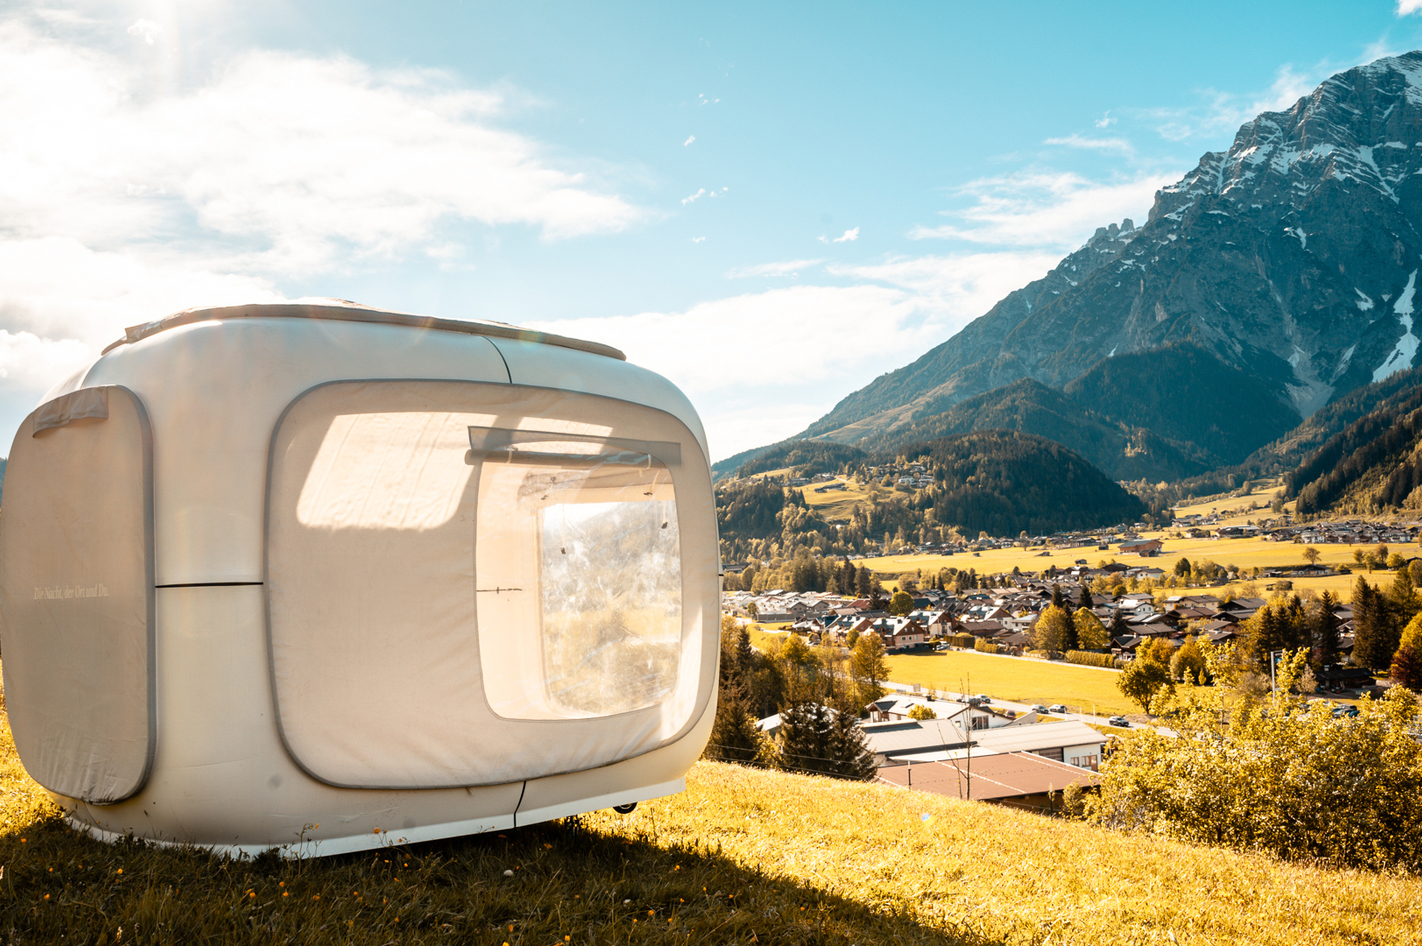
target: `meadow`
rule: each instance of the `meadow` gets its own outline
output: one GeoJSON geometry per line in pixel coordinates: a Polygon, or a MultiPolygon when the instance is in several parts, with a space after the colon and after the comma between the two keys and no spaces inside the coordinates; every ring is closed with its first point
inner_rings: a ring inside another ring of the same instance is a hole
{"type": "MultiPolygon", "coordinates": [[[[808,507],[827,521],[848,521],[855,503],[868,503],[871,491],[869,486],[859,483],[852,479],[840,478],[831,482],[845,485],[845,490],[832,490],[822,493],[814,492],[817,487],[831,484],[815,484],[799,488],[808,507]]],[[[879,492],[888,494],[893,491],[879,487],[879,492]]]]}
{"type": "MultiPolygon", "coordinates": [[[[941,568],[974,569],[980,574],[1011,572],[1015,566],[1025,572],[1038,572],[1050,566],[1065,570],[1082,558],[1094,568],[1104,561],[1148,565],[1169,572],[1182,556],[1193,562],[1210,560],[1220,565],[1267,568],[1304,564],[1303,545],[1268,541],[1260,538],[1236,539],[1174,539],[1167,533],[1147,533],[1148,537],[1164,539],[1162,549],[1158,557],[1142,559],[1134,555],[1117,555],[1116,550],[1102,551],[1093,546],[1054,551],[1044,556],[1041,549],[994,549],[975,554],[887,556],[862,560],[888,584],[896,584],[899,578],[922,570],[925,576],[941,568]]],[[[1348,601],[1360,567],[1354,562],[1353,551],[1371,551],[1375,545],[1318,544],[1320,563],[1350,566],[1355,574],[1293,580],[1295,589],[1331,590],[1348,601]]],[[[1422,555],[1422,545],[1409,543],[1390,546],[1388,550],[1409,557],[1422,555]]],[[[1232,588],[1238,596],[1243,586],[1252,584],[1257,594],[1266,595],[1265,587],[1271,580],[1262,578],[1233,584],[1232,588]]],[[[1361,570],[1371,583],[1388,586],[1392,576],[1384,571],[1371,573],[1361,570]]],[[[1191,590],[1182,588],[1166,592],[1170,594],[1188,594],[1191,590]]],[[[1206,589],[1201,590],[1222,596],[1224,588],[1206,589]]]]}
{"type": "Polygon", "coordinates": [[[954,650],[924,655],[891,655],[887,657],[891,681],[943,692],[978,694],[982,693],[994,698],[1026,703],[1063,704],[1075,711],[1097,713],[1103,715],[1138,713],[1140,709],[1117,689],[1118,673],[1112,670],[1068,664],[984,654],[974,651],[954,650]]]}
{"type": "Polygon", "coordinates": [[[643,804],[629,817],[608,812],[486,835],[329,858],[225,860],[195,849],[159,849],[134,840],[108,846],[71,831],[18,765],[5,725],[0,732],[0,776],[4,822],[0,830],[0,928],[12,943],[309,944],[684,944],[689,943],[892,944],[1279,944],[1413,943],[1422,928],[1422,880],[1412,877],[1339,871],[1155,839],[872,783],[852,783],[703,762],[689,772],[687,792],[643,804]]]}
{"type": "MultiPolygon", "coordinates": [[[[918,684],[925,692],[985,694],[996,699],[1030,703],[1063,704],[1075,711],[1098,712],[1103,715],[1137,713],[1140,709],[1116,689],[1116,671],[1070,664],[992,655],[970,650],[952,650],[927,654],[886,655],[890,682],[908,685],[918,684]]],[[[753,645],[763,651],[773,646],[772,638],[784,639],[782,635],[771,635],[757,626],[750,631],[753,645]]]]}

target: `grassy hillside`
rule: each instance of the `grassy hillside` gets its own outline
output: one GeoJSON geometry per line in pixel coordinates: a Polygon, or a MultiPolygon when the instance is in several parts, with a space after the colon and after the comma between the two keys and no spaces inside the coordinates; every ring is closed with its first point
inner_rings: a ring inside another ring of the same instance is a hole
{"type": "Polygon", "coordinates": [[[6,727],[0,757],[5,823],[0,830],[0,925],[15,943],[498,943],[671,943],[888,944],[1207,943],[1318,944],[1415,942],[1422,920],[1422,880],[1329,870],[1147,838],[874,784],[850,783],[701,762],[689,775],[686,793],[644,804],[630,817],[601,811],[581,819],[478,837],[302,862],[221,860],[199,852],[161,850],[134,843],[109,846],[82,838],[62,825],[15,763],[6,727]]]}

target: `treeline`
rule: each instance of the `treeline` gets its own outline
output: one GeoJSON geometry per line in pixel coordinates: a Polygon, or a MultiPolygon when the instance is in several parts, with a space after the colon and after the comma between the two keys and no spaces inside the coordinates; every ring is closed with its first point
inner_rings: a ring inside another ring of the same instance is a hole
{"type": "Polygon", "coordinates": [[[934,485],[916,492],[907,504],[937,523],[950,524],[971,535],[983,532],[996,536],[1049,533],[1098,527],[1137,520],[1147,512],[1145,506],[1081,457],[1057,443],[1024,432],[985,430],[901,448],[897,456],[908,462],[923,459],[932,464],[934,485]]]}
{"type": "Polygon", "coordinates": [[[1352,492],[1358,492],[1354,502],[1369,507],[1365,511],[1375,511],[1386,506],[1400,507],[1419,479],[1418,461],[1411,454],[1422,432],[1422,386],[1410,390],[1403,396],[1355,421],[1307,458],[1286,479],[1287,495],[1297,498],[1297,509],[1300,514],[1314,514],[1331,509],[1352,492]]]}
{"type": "MultiPolygon", "coordinates": [[[[766,564],[750,563],[738,574],[729,572],[724,579],[724,590],[758,593],[778,589],[796,592],[826,592],[875,600],[885,595],[879,576],[865,565],[858,565],[846,558],[823,557],[816,550],[800,546],[790,556],[770,558],[766,564]]],[[[926,573],[921,568],[917,574],[900,576],[900,586],[910,590],[930,588],[959,591],[995,587],[1009,582],[1006,575],[980,575],[972,568],[943,567],[926,573]]]]}
{"type": "Polygon", "coordinates": [[[718,524],[725,561],[758,560],[792,556],[797,548],[809,548],[824,556],[845,556],[925,544],[940,544],[960,540],[963,536],[1041,534],[1135,522],[1147,513],[1143,504],[1082,458],[1056,443],[1028,433],[985,430],[912,445],[894,454],[874,455],[853,474],[864,483],[870,465],[895,467],[922,461],[931,478],[931,486],[897,487],[891,475],[870,486],[869,498],[853,506],[846,521],[829,522],[807,504],[801,491],[769,478],[743,478],[722,482],[716,489],[718,524]]]}
{"type": "Polygon", "coordinates": [[[806,440],[794,440],[775,445],[757,456],[743,463],[734,474],[739,477],[748,477],[758,473],[789,468],[794,476],[809,476],[817,473],[838,471],[846,466],[863,460],[867,455],[864,450],[854,446],[833,442],[806,440]]]}
{"type": "Polygon", "coordinates": [[[761,560],[793,556],[797,549],[806,548],[822,556],[846,556],[881,550],[885,545],[946,542],[957,534],[956,530],[924,515],[923,511],[910,504],[909,494],[871,490],[870,499],[854,505],[847,522],[830,523],[808,506],[800,489],[785,486],[778,479],[754,478],[725,481],[716,488],[718,525],[724,561],[761,560]]]}
{"type": "Polygon", "coordinates": [[[1113,416],[1133,428],[1144,428],[1183,447],[1196,447],[1208,451],[1214,464],[1239,462],[1302,421],[1294,407],[1284,404],[1266,384],[1191,342],[1175,342],[1151,351],[1122,354],[1102,360],[1065,386],[1064,392],[1085,408],[1113,416]],[[1239,410],[1239,404],[1249,404],[1249,410],[1239,410]]]}
{"type": "Polygon", "coordinates": [[[728,617],[722,620],[719,692],[717,710],[706,758],[856,780],[871,779],[876,771],[875,757],[868,748],[858,721],[868,704],[884,695],[883,683],[888,673],[883,642],[876,633],[861,635],[848,653],[834,646],[813,647],[797,634],[773,640],[763,652],[752,647],[748,630],[728,617]],[[756,721],[779,713],[780,729],[774,740],[757,729],[756,721]]]}
{"type": "Polygon", "coordinates": [[[1383,381],[1358,388],[1323,407],[1281,437],[1255,451],[1242,462],[1171,482],[1132,482],[1127,487],[1155,510],[1172,508],[1181,501],[1230,492],[1245,487],[1250,480],[1269,478],[1293,472],[1331,439],[1374,410],[1395,408],[1415,395],[1422,378],[1422,367],[1396,373],[1383,381]]]}
{"type": "Polygon", "coordinates": [[[1061,392],[1028,377],[954,404],[930,402],[903,426],[871,433],[858,443],[870,452],[883,452],[905,444],[931,440],[978,430],[1014,430],[1041,436],[1066,446],[1115,479],[1157,482],[1208,469],[1211,459],[1205,451],[1168,442],[1151,431],[1128,425],[1084,407],[1061,392]]]}

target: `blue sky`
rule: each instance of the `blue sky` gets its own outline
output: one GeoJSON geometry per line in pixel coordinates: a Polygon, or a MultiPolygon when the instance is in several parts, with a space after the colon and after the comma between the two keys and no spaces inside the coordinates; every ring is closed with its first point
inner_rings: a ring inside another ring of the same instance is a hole
{"type": "Polygon", "coordinates": [[[723,4],[381,3],[210,0],[52,3],[11,0],[0,15],[0,426],[8,435],[48,388],[133,324],[196,305],[327,295],[433,316],[498,319],[609,342],[684,387],[706,422],[714,459],[793,434],[875,376],[914,360],[1112,221],[1145,219],[1155,189],[1187,172],[1204,152],[1227,148],[1238,125],[1261,110],[1287,107],[1336,70],[1422,45],[1422,1],[1330,3],[723,4]]]}

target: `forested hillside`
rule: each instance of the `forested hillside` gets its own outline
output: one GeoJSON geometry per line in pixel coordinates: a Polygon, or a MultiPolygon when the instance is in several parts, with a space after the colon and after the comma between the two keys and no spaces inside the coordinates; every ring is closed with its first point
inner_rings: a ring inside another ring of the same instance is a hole
{"type": "Polygon", "coordinates": [[[794,440],[775,445],[742,464],[735,472],[737,476],[748,476],[767,471],[790,469],[793,476],[807,476],[822,472],[833,472],[848,463],[863,460],[867,455],[865,451],[855,446],[823,441],[794,440]]]}
{"type": "Polygon", "coordinates": [[[946,542],[953,536],[1039,534],[1133,522],[1146,513],[1144,505],[1081,457],[1057,443],[1029,434],[1013,431],[978,431],[911,445],[895,452],[871,455],[865,461],[842,466],[840,471],[868,489],[867,498],[852,505],[847,515],[832,522],[806,503],[802,490],[786,486],[780,478],[741,477],[717,485],[717,509],[723,555],[727,560],[789,558],[797,548],[809,548],[826,557],[908,545],[946,542]],[[899,474],[917,462],[921,468],[910,485],[899,474]]]}
{"type": "Polygon", "coordinates": [[[1146,506],[1081,457],[1058,443],[1017,431],[981,431],[910,445],[897,452],[904,461],[927,460],[936,484],[915,494],[912,503],[934,521],[956,525],[969,535],[984,531],[991,535],[1038,534],[1132,522],[1144,515],[1146,506]]]}
{"type": "Polygon", "coordinates": [[[928,413],[894,429],[874,431],[857,443],[865,449],[882,452],[901,445],[979,430],[1014,430],[1050,439],[1069,448],[1115,479],[1161,481],[1197,474],[1211,467],[1210,456],[1202,449],[1173,443],[1142,427],[1133,427],[1105,413],[1089,409],[1066,394],[1027,377],[996,390],[958,403],[939,413],[928,413]]]}
{"type": "Polygon", "coordinates": [[[1063,391],[1084,409],[1109,416],[1132,428],[1149,428],[1154,434],[1184,446],[1197,448],[1210,458],[1211,466],[1236,463],[1298,425],[1302,419],[1295,409],[1280,402],[1267,385],[1192,344],[1176,343],[1151,352],[1127,353],[1105,359],[1066,385],[1063,391]]]}
{"type": "Polygon", "coordinates": [[[1286,480],[1288,495],[1296,497],[1298,513],[1307,515],[1328,512],[1371,513],[1386,509],[1422,506],[1422,498],[1412,495],[1422,480],[1422,457],[1419,453],[1419,442],[1422,438],[1422,388],[1412,388],[1353,423],[1304,460],[1286,480]]]}

